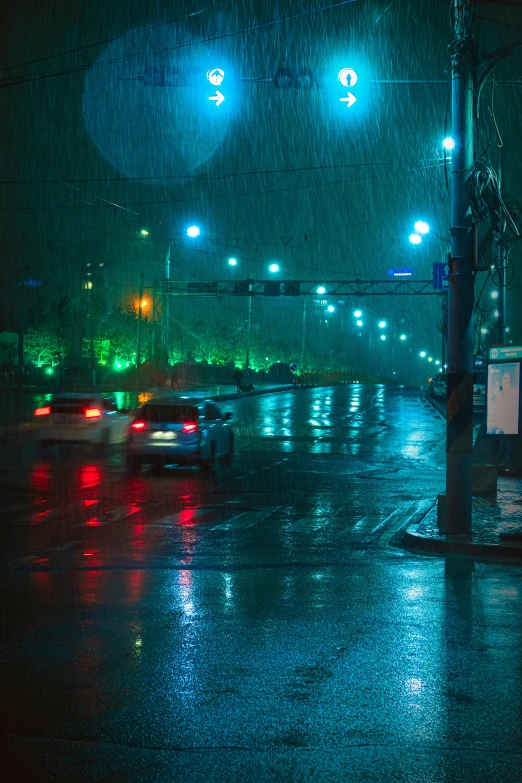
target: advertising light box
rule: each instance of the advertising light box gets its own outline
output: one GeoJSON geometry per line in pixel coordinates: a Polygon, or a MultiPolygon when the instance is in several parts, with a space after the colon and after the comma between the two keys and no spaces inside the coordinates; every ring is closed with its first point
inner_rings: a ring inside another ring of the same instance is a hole
{"type": "Polygon", "coordinates": [[[520,404],[520,362],[511,363],[503,362],[497,364],[489,363],[487,381],[487,410],[486,431],[487,435],[509,435],[516,436],[519,432],[520,404]]]}

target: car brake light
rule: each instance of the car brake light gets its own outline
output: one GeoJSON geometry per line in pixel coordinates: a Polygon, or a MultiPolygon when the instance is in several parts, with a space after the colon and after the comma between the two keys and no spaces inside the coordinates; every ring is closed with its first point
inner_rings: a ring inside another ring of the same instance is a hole
{"type": "Polygon", "coordinates": [[[88,419],[97,418],[102,416],[101,411],[97,408],[86,408],[84,414],[85,418],[88,419]]]}
{"type": "Polygon", "coordinates": [[[43,416],[51,414],[51,410],[50,406],[45,406],[47,407],[38,408],[34,411],[34,415],[37,416],[43,416]]]}
{"type": "Polygon", "coordinates": [[[131,424],[131,428],[136,431],[139,431],[144,430],[146,425],[144,421],[140,420],[136,420],[131,424]]]}
{"type": "Polygon", "coordinates": [[[190,423],[185,423],[182,428],[182,431],[188,433],[196,431],[198,427],[197,423],[193,423],[189,422],[190,423]]]}

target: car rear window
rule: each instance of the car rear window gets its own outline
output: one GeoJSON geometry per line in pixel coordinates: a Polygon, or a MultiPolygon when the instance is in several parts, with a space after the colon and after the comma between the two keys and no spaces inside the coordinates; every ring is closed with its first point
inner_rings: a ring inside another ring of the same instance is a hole
{"type": "Polygon", "coordinates": [[[92,398],[61,398],[52,401],[51,406],[51,413],[66,414],[79,414],[83,415],[86,408],[95,407],[92,398]]]}
{"type": "Polygon", "coordinates": [[[199,412],[197,408],[187,405],[144,405],[140,412],[140,418],[150,422],[175,423],[183,423],[193,421],[197,421],[199,417],[199,412]]]}

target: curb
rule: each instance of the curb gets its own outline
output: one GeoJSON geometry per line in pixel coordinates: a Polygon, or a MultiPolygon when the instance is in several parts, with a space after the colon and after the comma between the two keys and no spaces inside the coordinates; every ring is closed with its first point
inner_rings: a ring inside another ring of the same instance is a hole
{"type": "Polygon", "coordinates": [[[481,544],[467,541],[454,537],[450,540],[443,540],[422,536],[416,532],[417,522],[407,528],[402,539],[402,546],[407,549],[420,551],[428,554],[445,555],[462,555],[474,558],[503,559],[515,560],[522,564],[522,547],[517,547],[493,544],[481,544]]]}

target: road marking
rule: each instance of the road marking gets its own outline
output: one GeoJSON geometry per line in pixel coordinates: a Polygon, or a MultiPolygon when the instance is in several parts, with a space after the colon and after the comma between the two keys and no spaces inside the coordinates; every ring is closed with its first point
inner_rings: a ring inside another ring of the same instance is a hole
{"type": "Polygon", "coordinates": [[[255,511],[250,511],[244,512],[230,519],[211,528],[211,530],[240,530],[252,527],[255,524],[262,521],[282,507],[278,506],[276,507],[265,507],[262,509],[255,511]]]}
{"type": "Polygon", "coordinates": [[[65,551],[81,543],[81,541],[75,540],[66,543],[60,546],[54,547],[49,548],[48,552],[53,552],[57,553],[60,552],[65,551]]]}
{"type": "Polygon", "coordinates": [[[325,527],[335,519],[335,514],[328,518],[317,515],[311,515],[299,519],[294,522],[291,522],[287,525],[285,525],[285,532],[312,532],[315,530],[321,529],[325,527]]]}
{"type": "Polygon", "coordinates": [[[142,510],[142,506],[138,506],[137,504],[132,504],[119,507],[109,512],[108,517],[108,521],[113,522],[127,517],[142,510]]]}
{"type": "Polygon", "coordinates": [[[187,508],[175,514],[169,515],[160,519],[156,523],[151,523],[148,527],[170,528],[178,525],[182,526],[192,522],[196,519],[209,513],[215,509],[210,508],[187,508]]]}

